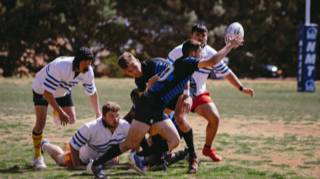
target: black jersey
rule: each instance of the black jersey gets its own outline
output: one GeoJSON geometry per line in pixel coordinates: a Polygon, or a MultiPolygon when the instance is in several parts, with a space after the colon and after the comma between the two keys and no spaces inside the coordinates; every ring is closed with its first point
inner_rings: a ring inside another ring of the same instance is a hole
{"type": "Polygon", "coordinates": [[[142,73],[143,73],[142,77],[138,78],[135,78],[135,82],[137,87],[140,92],[144,91],[146,87],[146,84],[150,78],[157,74],[159,74],[158,75],[170,65],[170,63],[166,60],[162,58],[158,57],[157,58],[153,58],[149,60],[144,61],[141,63],[142,73]]]}
{"type": "Polygon", "coordinates": [[[167,105],[168,104],[174,99],[178,96],[183,93],[184,88],[188,81],[190,80],[193,73],[195,71],[198,69],[198,62],[199,62],[196,58],[192,57],[181,57],[175,61],[173,65],[168,66],[159,76],[160,77],[158,81],[144,94],[147,96],[152,96],[163,105],[167,105]]]}

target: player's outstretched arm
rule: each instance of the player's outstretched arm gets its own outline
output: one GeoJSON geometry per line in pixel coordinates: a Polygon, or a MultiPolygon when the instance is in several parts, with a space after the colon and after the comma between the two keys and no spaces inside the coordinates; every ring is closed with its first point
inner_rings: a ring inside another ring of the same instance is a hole
{"type": "Polygon", "coordinates": [[[99,116],[103,116],[101,114],[99,102],[98,97],[98,95],[97,90],[93,95],[89,96],[91,104],[96,115],[96,118],[101,117],[99,116]]]}
{"type": "Polygon", "coordinates": [[[243,86],[243,85],[240,81],[238,77],[231,71],[229,71],[231,72],[227,75],[225,77],[232,86],[233,86],[237,89],[238,89],[245,94],[250,96],[253,97],[255,92],[254,91],[252,88],[248,88],[243,86]]]}
{"type": "Polygon", "coordinates": [[[240,36],[236,36],[236,37],[232,39],[220,50],[213,56],[208,60],[200,61],[198,64],[198,68],[202,68],[206,67],[213,66],[221,61],[233,48],[237,48],[243,44],[243,40],[240,36]]]}

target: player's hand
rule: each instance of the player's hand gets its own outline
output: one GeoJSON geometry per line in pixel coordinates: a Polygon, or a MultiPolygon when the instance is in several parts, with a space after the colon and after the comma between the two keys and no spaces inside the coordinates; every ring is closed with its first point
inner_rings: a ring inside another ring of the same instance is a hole
{"type": "Polygon", "coordinates": [[[188,113],[191,111],[192,103],[192,98],[190,96],[186,95],[183,96],[182,104],[183,112],[188,113]]]}
{"type": "Polygon", "coordinates": [[[59,118],[62,126],[64,126],[68,124],[70,119],[69,115],[62,110],[59,112],[59,118]]]}
{"type": "Polygon", "coordinates": [[[247,95],[252,96],[250,97],[254,97],[255,92],[252,88],[248,88],[244,87],[242,91],[244,93],[247,95]]]}
{"type": "Polygon", "coordinates": [[[243,45],[244,41],[244,40],[241,36],[237,35],[238,36],[231,36],[229,39],[229,44],[230,44],[232,48],[238,48],[238,47],[243,45]]]}

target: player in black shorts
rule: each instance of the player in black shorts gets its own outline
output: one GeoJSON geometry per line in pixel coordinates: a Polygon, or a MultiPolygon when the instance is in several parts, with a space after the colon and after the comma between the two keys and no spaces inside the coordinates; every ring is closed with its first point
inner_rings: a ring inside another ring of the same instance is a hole
{"type": "MultiPolygon", "coordinates": [[[[154,58],[141,62],[130,53],[126,53],[127,58],[120,58],[118,62],[119,65],[128,76],[135,78],[135,83],[140,93],[144,92],[147,87],[152,85],[148,83],[152,78],[153,76],[158,75],[166,69],[171,63],[166,60],[162,58],[154,58]]],[[[165,112],[168,114],[175,110],[174,118],[177,129],[181,137],[183,137],[186,143],[189,155],[189,164],[190,164],[188,172],[191,173],[196,173],[198,166],[198,162],[195,150],[193,139],[193,132],[191,127],[186,119],[186,112],[179,109],[191,108],[191,103],[192,99],[187,95],[181,93],[178,95],[165,106],[166,108],[165,112]],[[180,104],[177,107],[176,104],[180,104]],[[188,107],[182,107],[183,105],[188,107]]],[[[151,132],[152,136],[156,135],[151,131],[151,132]]],[[[132,109],[129,113],[133,113],[132,109]]],[[[157,139],[157,135],[153,138],[157,139]]],[[[129,117],[128,114],[125,119],[129,117]]]]}
{"type": "MultiPolygon", "coordinates": [[[[230,40],[228,44],[223,48],[214,56],[209,59],[204,61],[200,61],[193,56],[199,57],[201,43],[193,40],[189,40],[184,43],[182,49],[184,56],[175,61],[173,65],[168,67],[159,75],[151,78],[156,82],[143,93],[136,103],[136,118],[133,120],[128,133],[127,139],[122,143],[111,146],[100,158],[89,163],[87,167],[88,171],[92,172],[96,177],[100,178],[104,177],[102,165],[105,162],[125,152],[130,149],[134,150],[138,148],[141,141],[150,128],[153,128],[168,142],[158,150],[170,151],[176,147],[179,143],[179,135],[170,119],[169,121],[167,116],[164,112],[165,106],[185,89],[184,88],[191,78],[191,76],[196,69],[203,67],[212,66],[220,61],[234,48],[236,48],[242,44],[243,39],[237,37],[230,40]]],[[[144,173],[144,161],[136,155],[134,154],[130,156],[134,168],[141,173],[144,173]]],[[[126,53],[118,58],[129,58],[126,53]]]]}

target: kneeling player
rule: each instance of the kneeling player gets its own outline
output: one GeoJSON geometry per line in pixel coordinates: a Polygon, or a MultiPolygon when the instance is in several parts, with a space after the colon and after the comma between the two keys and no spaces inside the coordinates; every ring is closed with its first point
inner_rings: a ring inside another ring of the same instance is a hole
{"type": "MultiPolygon", "coordinates": [[[[127,121],[119,118],[119,114],[120,106],[113,102],[107,102],[102,108],[102,117],[92,121],[85,124],[79,129],[77,131],[69,142],[69,146],[70,150],[63,151],[59,146],[50,143],[46,140],[42,142],[41,147],[42,151],[47,153],[55,160],[58,165],[65,166],[72,168],[78,168],[85,165],[89,163],[90,159],[95,159],[99,157],[112,145],[123,142],[127,138],[128,130],[130,126],[127,121]]],[[[117,162],[117,157],[110,161],[117,162]]]]}

